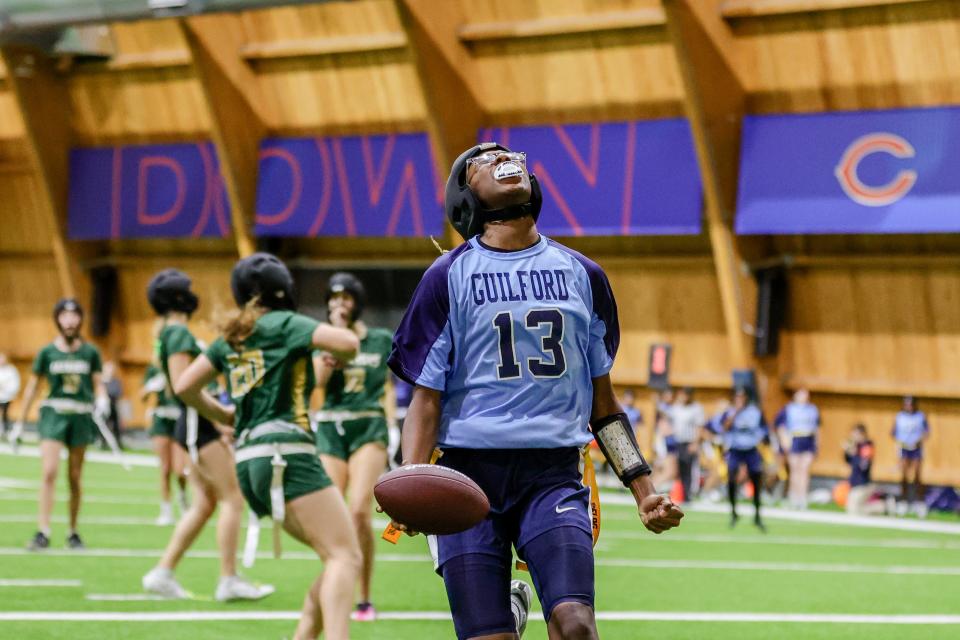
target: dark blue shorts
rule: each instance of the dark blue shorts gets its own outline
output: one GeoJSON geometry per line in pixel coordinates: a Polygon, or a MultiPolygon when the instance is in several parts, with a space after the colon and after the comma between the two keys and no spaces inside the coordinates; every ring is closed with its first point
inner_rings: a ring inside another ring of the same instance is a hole
{"type": "Polygon", "coordinates": [[[674,436],[666,436],[664,440],[667,453],[671,455],[677,455],[679,451],[679,444],[674,436]]]}
{"type": "Polygon", "coordinates": [[[755,448],[745,450],[740,450],[732,449],[726,452],[726,460],[728,468],[728,478],[734,479],[740,467],[745,465],[751,474],[760,473],[763,471],[763,461],[758,450],[755,448]]]}
{"type": "Polygon", "coordinates": [[[444,577],[458,638],[513,631],[508,594],[514,547],[519,558],[527,562],[547,621],[557,603],[574,601],[593,607],[594,583],[589,489],[581,485],[580,454],[576,448],[558,449],[488,450],[448,449],[437,463],[465,473],[482,488],[490,501],[492,511],[484,521],[462,533],[435,537],[434,551],[439,574],[444,577]]]}
{"type": "Polygon", "coordinates": [[[808,436],[796,436],[791,439],[791,448],[790,452],[794,454],[807,453],[816,453],[817,449],[816,444],[816,438],[813,434],[808,436]]]}
{"type": "Polygon", "coordinates": [[[913,449],[900,448],[900,455],[901,459],[908,460],[923,460],[923,453],[922,446],[918,446],[913,449]]]}

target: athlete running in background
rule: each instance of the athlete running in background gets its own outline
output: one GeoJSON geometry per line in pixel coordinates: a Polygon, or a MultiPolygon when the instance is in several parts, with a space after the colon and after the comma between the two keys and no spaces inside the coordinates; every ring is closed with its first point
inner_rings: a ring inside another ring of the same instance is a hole
{"type": "Polygon", "coordinates": [[[295,538],[313,549],[324,562],[324,569],[307,591],[295,639],[316,638],[323,631],[329,640],[347,639],[351,608],[362,558],[355,531],[341,493],[334,487],[319,461],[308,414],[309,397],[315,382],[311,358],[313,349],[324,350],[336,359],[347,363],[355,357],[359,343],[355,334],[347,329],[333,327],[296,313],[292,277],[284,264],[271,254],[257,253],[236,263],[231,278],[233,296],[239,308],[223,328],[223,335],[193,362],[174,387],[179,397],[212,421],[234,425],[237,446],[236,470],[246,502],[260,518],[271,514],[276,528],[282,527],[295,538]],[[225,375],[234,407],[225,407],[203,392],[203,387],[221,373],[225,375]]]}
{"type": "Polygon", "coordinates": [[[320,459],[327,473],[346,498],[363,555],[363,566],[360,578],[360,601],[352,615],[353,620],[373,621],[377,614],[371,602],[370,588],[374,562],[375,539],[372,530],[373,487],[387,466],[388,422],[393,420],[394,402],[387,364],[392,342],[392,331],[369,327],[360,319],[366,303],[366,296],[362,283],[350,273],[336,273],[330,279],[326,295],[329,319],[332,326],[347,328],[357,335],[360,343],[359,352],[350,362],[342,363],[323,353],[313,355],[317,384],[325,389],[323,409],[314,417],[317,425],[316,442],[320,459]]]}
{"type": "Polygon", "coordinates": [[[75,299],[61,299],[54,307],[53,318],[60,334],[40,351],[34,361],[31,375],[25,387],[20,419],[9,437],[15,446],[37,393],[40,379],[46,379],[49,391],[41,405],[38,425],[42,474],[38,514],[38,530],[29,544],[31,550],[48,549],[50,542],[50,521],[61,451],[65,446],[68,450],[69,509],[69,526],[67,546],[74,549],[83,549],[84,545],[77,531],[77,522],[82,495],[81,478],[86,448],[96,440],[98,431],[93,415],[96,410],[102,418],[109,410],[109,401],[101,378],[102,360],[97,348],[83,340],[80,334],[84,312],[75,299]]]}
{"type": "Polygon", "coordinates": [[[730,527],[734,527],[739,519],[736,510],[739,471],[741,467],[746,467],[749,478],[753,486],[753,498],[755,509],[754,525],[765,533],[766,528],[761,519],[761,496],[764,466],[758,447],[763,442],[769,438],[766,421],[757,404],[751,401],[746,390],[738,387],[733,394],[733,405],[727,409],[718,421],[710,421],[709,428],[722,435],[726,452],[728,495],[731,507],[730,527]]]}
{"type": "Polygon", "coordinates": [[[788,493],[790,505],[798,509],[806,509],[810,478],[810,469],[818,449],[818,435],[820,424],[820,414],[818,408],[809,401],[809,392],[805,389],[798,389],[793,396],[793,400],[782,409],[775,419],[775,427],[779,430],[781,450],[786,452],[789,468],[789,488],[788,493]]]}
{"type": "Polygon", "coordinates": [[[632,426],[616,399],[609,375],[620,340],[616,306],[607,278],[597,263],[537,233],[536,222],[542,200],[535,178],[527,174],[525,156],[490,142],[468,149],[454,162],[446,186],[446,213],[466,242],[437,260],[424,274],[395,336],[390,368],[416,387],[401,437],[405,464],[429,463],[436,446],[444,452],[437,463],[468,474],[487,493],[492,509],[486,519],[467,531],[430,540],[439,575],[443,576],[458,638],[512,639],[522,632],[526,615],[513,615],[511,606],[527,585],[511,581],[512,547],[529,567],[552,638],[597,638],[594,610],[594,569],[589,494],[580,474],[581,449],[595,436],[615,473],[634,494],[642,523],[655,534],[678,525],[683,514],[667,497],[655,494],[649,468],[640,453],[632,426]]]}
{"type": "MultiPolygon", "coordinates": [[[[174,439],[189,459],[189,478],[193,491],[192,503],[188,511],[178,522],[159,563],[142,578],[142,586],[146,591],[172,598],[185,598],[191,596],[174,577],[175,568],[219,505],[220,509],[217,526],[217,543],[220,553],[220,576],[215,592],[216,599],[220,601],[261,599],[275,590],[271,585],[257,585],[236,574],[236,557],[240,523],[243,512],[243,500],[234,470],[233,455],[220,430],[212,423],[181,404],[181,411],[174,430],[174,439]]],[[[156,357],[169,389],[174,389],[176,382],[194,359],[202,353],[200,346],[188,327],[189,319],[200,303],[190,288],[192,282],[187,275],[175,269],[167,269],[156,274],[148,284],[147,299],[162,323],[156,343],[156,357]]]]}
{"type": "Polygon", "coordinates": [[[897,515],[907,515],[911,507],[909,488],[913,486],[913,509],[920,518],[926,517],[925,491],[922,480],[923,442],[929,438],[930,429],[926,414],[918,408],[916,399],[912,396],[904,396],[901,411],[896,415],[891,435],[898,444],[900,452],[901,486],[900,501],[897,506],[897,515]]]}
{"type": "Polygon", "coordinates": [[[149,434],[160,463],[160,484],[161,496],[160,513],[156,522],[158,526],[174,525],[173,511],[170,492],[170,478],[175,476],[178,486],[178,499],[181,516],[187,512],[185,464],[185,453],[175,444],[174,435],[176,424],[182,413],[181,405],[169,389],[164,371],[151,363],[146,369],[141,394],[143,400],[148,402],[151,397],[155,398],[154,404],[147,412],[150,427],[149,434]]]}

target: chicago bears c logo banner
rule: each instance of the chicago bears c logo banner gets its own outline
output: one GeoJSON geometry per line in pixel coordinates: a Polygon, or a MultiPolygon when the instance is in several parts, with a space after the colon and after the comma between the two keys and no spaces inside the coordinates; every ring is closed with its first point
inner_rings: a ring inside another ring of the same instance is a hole
{"type": "Polygon", "coordinates": [[[541,186],[544,203],[537,227],[546,234],[561,236],[599,235],[666,235],[697,234],[701,228],[701,183],[690,128],[685,118],[660,120],[482,129],[478,135],[480,141],[495,141],[516,151],[527,152],[527,169],[536,175],[541,186]]]}
{"type": "Polygon", "coordinates": [[[960,123],[960,107],[801,115],[747,116],[743,128],[736,231],[740,234],[938,233],[960,231],[960,123]]]}

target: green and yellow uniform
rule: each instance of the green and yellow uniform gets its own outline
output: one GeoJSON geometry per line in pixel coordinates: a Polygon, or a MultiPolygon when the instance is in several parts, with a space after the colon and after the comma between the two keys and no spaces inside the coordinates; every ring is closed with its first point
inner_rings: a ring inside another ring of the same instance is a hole
{"type": "Polygon", "coordinates": [[[333,371],[326,385],[324,405],[321,411],[316,414],[317,427],[316,440],[318,452],[346,460],[361,447],[369,443],[379,443],[387,447],[388,433],[383,403],[388,372],[386,363],[392,347],[392,333],[384,329],[370,328],[361,342],[357,356],[342,369],[333,371]]]}
{"type": "Polygon", "coordinates": [[[38,429],[41,439],[57,440],[69,447],[87,446],[95,441],[98,431],[92,417],[94,409],[94,374],[101,372],[102,364],[100,353],[93,345],[83,342],[77,350],[72,352],[61,351],[53,342],[40,350],[33,363],[32,370],[35,375],[46,378],[49,389],[48,396],[41,402],[38,429]]]}
{"type": "Polygon", "coordinates": [[[168,386],[167,377],[161,369],[152,364],[147,367],[144,377],[144,387],[157,396],[157,401],[152,413],[152,418],[149,435],[173,438],[176,424],[182,413],[181,405],[168,386]]]}
{"type": "Polygon", "coordinates": [[[226,375],[228,391],[236,407],[235,425],[237,471],[240,487],[250,507],[261,517],[271,514],[271,483],[279,490],[282,481],[283,500],[287,502],[303,495],[326,488],[331,482],[319,462],[308,418],[309,397],[315,383],[311,358],[312,335],[319,323],[305,316],[288,311],[269,311],[258,319],[253,332],[245,341],[240,351],[235,351],[221,336],[205,353],[216,369],[226,375]],[[280,469],[283,477],[275,476],[275,469],[280,469]]]}

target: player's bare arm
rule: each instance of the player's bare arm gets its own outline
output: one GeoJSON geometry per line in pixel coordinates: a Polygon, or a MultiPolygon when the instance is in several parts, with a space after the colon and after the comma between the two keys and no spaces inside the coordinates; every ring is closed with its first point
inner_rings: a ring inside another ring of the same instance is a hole
{"type": "Polygon", "coordinates": [[[168,360],[168,366],[171,380],[174,380],[174,391],[181,401],[197,410],[199,414],[212,422],[227,425],[232,425],[234,420],[234,412],[233,408],[222,405],[206,392],[205,387],[216,378],[219,374],[207,357],[202,354],[191,362],[189,354],[182,353],[172,355],[168,360]]]}
{"type": "Polygon", "coordinates": [[[335,359],[341,361],[348,361],[355,357],[359,347],[359,340],[355,333],[346,328],[332,326],[331,324],[321,323],[315,330],[312,336],[312,346],[326,352],[335,359]]]}
{"type": "Polygon", "coordinates": [[[437,441],[440,415],[440,404],[441,392],[421,386],[417,386],[414,391],[404,423],[401,442],[404,464],[428,464],[437,441]]]}
{"type": "MultiPolygon", "coordinates": [[[[683,511],[666,496],[656,492],[649,473],[631,479],[628,486],[636,502],[641,520],[646,528],[656,534],[678,526],[684,515],[683,511]]],[[[616,397],[609,374],[593,379],[593,401],[591,422],[602,420],[606,417],[621,413],[622,409],[616,397]]]]}

